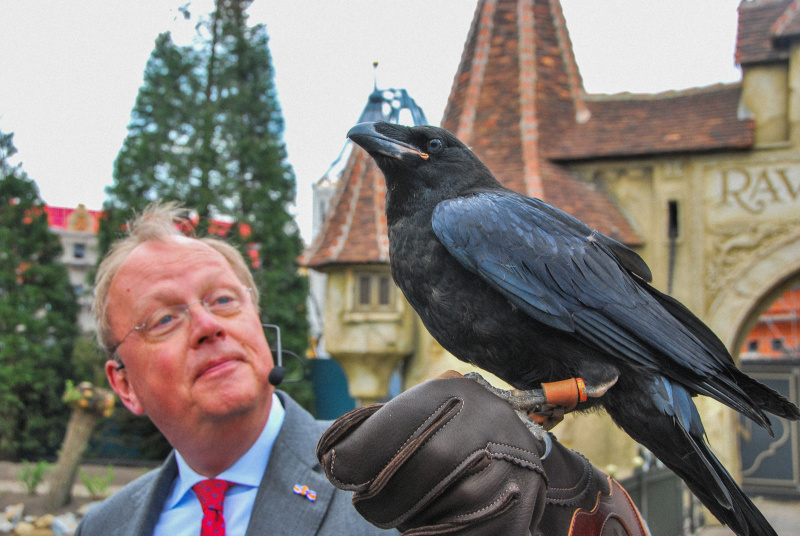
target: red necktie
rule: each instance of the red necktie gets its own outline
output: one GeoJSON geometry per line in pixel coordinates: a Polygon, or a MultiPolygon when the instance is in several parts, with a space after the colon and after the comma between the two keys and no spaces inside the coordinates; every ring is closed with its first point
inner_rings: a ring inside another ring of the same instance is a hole
{"type": "Polygon", "coordinates": [[[197,483],[192,488],[201,504],[203,511],[203,515],[200,536],[225,536],[225,524],[223,516],[223,506],[225,494],[231,483],[225,480],[213,479],[208,479],[197,483]]]}

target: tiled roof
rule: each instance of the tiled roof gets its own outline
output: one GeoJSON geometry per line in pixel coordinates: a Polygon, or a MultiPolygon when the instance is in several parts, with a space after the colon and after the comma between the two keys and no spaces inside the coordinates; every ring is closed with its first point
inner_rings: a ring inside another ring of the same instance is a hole
{"type": "Polygon", "coordinates": [[[350,155],[334,196],[331,201],[331,207],[319,233],[310,247],[304,252],[299,261],[301,265],[318,269],[333,264],[389,263],[388,236],[385,212],[385,197],[386,189],[383,176],[372,158],[361,147],[355,147],[350,155]]]}
{"type": "Polygon", "coordinates": [[[800,36],[800,0],[794,0],[779,17],[771,29],[776,38],[792,38],[800,36]]]}
{"type": "Polygon", "coordinates": [[[753,144],[753,120],[738,118],[741,85],[737,83],[648,95],[623,94],[607,96],[588,96],[586,100],[592,118],[584,123],[574,123],[557,136],[549,137],[543,151],[547,157],[556,160],[574,160],[613,157],[640,156],[681,152],[698,152],[747,148],[753,144]]]}
{"type": "Polygon", "coordinates": [[[792,31],[800,24],[797,19],[798,0],[761,0],[759,1],[743,1],[739,6],[738,10],[739,16],[736,53],[736,62],[741,65],[764,62],[788,59],[788,47],[776,41],[776,37],[785,37],[791,35],[792,31]]]}
{"type": "Polygon", "coordinates": [[[48,223],[51,228],[66,231],[90,232],[95,235],[98,232],[99,220],[102,216],[102,211],[96,210],[88,210],[81,204],[77,208],[57,207],[47,205],[44,207],[48,217],[48,223]]]}

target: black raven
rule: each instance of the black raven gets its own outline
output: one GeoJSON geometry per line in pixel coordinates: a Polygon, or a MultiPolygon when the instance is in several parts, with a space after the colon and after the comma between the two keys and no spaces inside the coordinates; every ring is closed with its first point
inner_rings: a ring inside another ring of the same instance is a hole
{"type": "Polygon", "coordinates": [[[740,412],[772,432],[765,411],[790,420],[800,419],[800,410],[786,398],[742,373],[719,338],[681,303],[650,286],[650,269],[635,252],[552,206],[503,187],[484,164],[455,136],[443,129],[427,126],[407,127],[383,122],[358,124],[347,135],[370,154],[384,174],[387,186],[386,203],[391,269],[395,281],[432,335],[454,356],[490,372],[519,389],[534,389],[544,382],[582,377],[588,388],[600,392],[612,385],[604,395],[581,404],[578,409],[601,405],[621,428],[652,452],[683,479],[711,512],[740,535],[775,535],[774,531],[707,446],[703,425],[691,397],[701,393],[740,412]]]}

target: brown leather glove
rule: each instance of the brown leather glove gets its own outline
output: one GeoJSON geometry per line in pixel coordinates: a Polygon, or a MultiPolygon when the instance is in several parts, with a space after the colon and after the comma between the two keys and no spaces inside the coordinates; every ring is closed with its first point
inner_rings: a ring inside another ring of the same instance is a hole
{"type": "Polygon", "coordinates": [[[550,487],[547,492],[546,508],[537,528],[536,536],[649,536],[649,529],[629,495],[618,482],[589,463],[583,456],[553,440],[550,451],[542,463],[549,476],[550,487]]]}
{"type": "Polygon", "coordinates": [[[431,380],[415,387],[386,403],[359,408],[339,418],[320,439],[316,452],[329,480],[339,488],[354,491],[353,504],[365,519],[380,528],[397,528],[406,536],[443,534],[462,536],[488,535],[525,536],[533,533],[544,509],[547,481],[539,458],[545,451],[544,443],[533,436],[509,405],[471,380],[462,377],[431,380]]]}

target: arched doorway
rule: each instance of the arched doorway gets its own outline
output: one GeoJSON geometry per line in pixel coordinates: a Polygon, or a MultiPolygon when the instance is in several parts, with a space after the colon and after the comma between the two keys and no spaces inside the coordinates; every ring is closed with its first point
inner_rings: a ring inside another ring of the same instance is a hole
{"type": "Polygon", "coordinates": [[[789,288],[768,305],[766,309],[758,317],[754,325],[747,335],[743,344],[739,351],[739,356],[742,362],[770,360],[800,360],[800,280],[789,283],[789,288]]]}
{"type": "MultiPolygon", "coordinates": [[[[779,285],[754,307],[754,314],[743,327],[743,340],[739,348],[740,366],[744,372],[779,392],[797,404],[800,403],[800,274],[779,285]]],[[[774,495],[800,497],[800,424],[770,416],[774,433],[772,437],[764,430],[747,419],[740,417],[739,440],[742,484],[747,492],[774,495]]]]}
{"type": "MultiPolygon", "coordinates": [[[[770,383],[776,380],[769,376],[770,371],[753,371],[747,362],[740,359],[740,351],[762,314],[783,294],[800,282],[800,234],[793,233],[780,240],[774,240],[754,250],[748,256],[738,255],[738,261],[725,277],[727,282],[716,295],[711,296],[703,319],[730,349],[739,366],[744,365],[746,372],[780,391],[780,386],[770,383]]],[[[731,467],[738,466],[749,469],[761,453],[776,448],[771,437],[766,432],[743,421],[736,412],[731,411],[721,405],[700,400],[698,405],[705,420],[710,441],[721,460],[731,467]]],[[[786,443],[777,446],[791,451],[791,465],[780,467],[781,474],[790,478],[779,484],[774,480],[761,479],[754,473],[744,479],[747,489],[761,493],[800,496],[800,471],[797,423],[789,423],[786,443]]],[[[782,437],[783,426],[776,418],[774,429],[777,437],[782,437]]],[[[793,385],[796,393],[800,380],[795,376],[793,385]]],[[[768,454],[760,457],[763,466],[763,460],[768,454]]],[[[789,379],[787,389],[793,384],[789,379]]]]}

